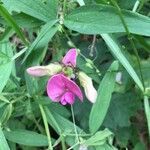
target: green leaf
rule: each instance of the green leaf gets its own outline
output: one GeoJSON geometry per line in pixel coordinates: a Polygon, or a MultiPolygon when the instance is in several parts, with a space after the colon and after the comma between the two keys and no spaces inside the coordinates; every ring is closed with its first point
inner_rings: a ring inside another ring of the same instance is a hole
{"type": "Polygon", "coordinates": [[[11,0],[7,1],[9,0],[2,0],[2,1],[7,9],[11,12],[12,11],[20,12],[24,12],[24,13],[34,17],[38,19],[46,22],[56,18],[56,6],[58,5],[54,5],[52,2],[51,5],[47,5],[43,2],[40,0],[11,0]]]}
{"type": "MultiPolygon", "coordinates": [[[[93,34],[112,33],[125,32],[125,30],[123,26],[119,16],[118,16],[116,8],[107,5],[91,5],[87,6],[83,6],[73,11],[68,15],[65,17],[64,24],[67,27],[72,30],[74,30],[81,33],[88,34],[93,34]]],[[[127,25],[129,32],[142,35],[149,36],[150,36],[150,30],[148,30],[150,26],[150,20],[149,18],[142,15],[125,10],[122,10],[122,13],[127,25]]]]}
{"type": "Polygon", "coordinates": [[[96,134],[91,137],[84,142],[84,144],[88,146],[93,145],[97,144],[95,145],[101,145],[105,143],[108,137],[112,136],[112,132],[111,132],[107,129],[105,129],[105,130],[97,132],[96,133],[96,134]]]}
{"type": "MultiPolygon", "coordinates": [[[[41,30],[39,34],[35,40],[29,48],[24,59],[24,62],[30,54],[34,51],[35,52],[37,56],[36,57],[40,55],[37,55],[37,51],[35,51],[40,49],[42,51],[46,46],[50,40],[54,35],[57,31],[58,30],[58,26],[53,26],[57,21],[58,20],[53,20],[49,22],[44,25],[41,30]]],[[[34,61],[33,57],[32,58],[34,61]]],[[[41,56],[41,53],[40,54],[41,56]]]]}
{"type": "Polygon", "coordinates": [[[127,92],[124,94],[115,93],[112,98],[107,114],[104,121],[103,126],[107,128],[112,129],[115,131],[119,130],[119,128],[128,127],[131,125],[130,120],[131,116],[135,115],[138,109],[140,109],[141,101],[140,103],[140,98],[134,94],[130,92],[127,92]]]}
{"type": "Polygon", "coordinates": [[[28,44],[24,36],[19,27],[15,21],[5,8],[1,5],[0,6],[0,13],[4,18],[9,25],[13,28],[18,35],[25,45],[29,45],[28,44]]]}
{"type": "Polygon", "coordinates": [[[113,38],[109,35],[105,34],[100,35],[103,37],[101,38],[103,38],[110,49],[110,50],[113,54],[117,58],[127,71],[131,77],[132,77],[135,82],[139,87],[141,90],[142,91],[144,91],[144,88],[141,81],[140,80],[137,74],[133,68],[130,63],[127,59],[123,54],[120,48],[113,38]]]}
{"type": "Polygon", "coordinates": [[[90,130],[92,133],[97,131],[101,125],[102,124],[107,112],[110,102],[112,93],[114,89],[115,85],[115,80],[116,72],[118,68],[118,62],[116,61],[112,63],[112,64],[105,75],[101,82],[98,90],[98,94],[96,102],[93,106],[91,111],[90,113],[89,122],[89,126],[90,130]]]}
{"type": "Polygon", "coordinates": [[[7,42],[2,42],[4,43],[0,43],[0,51],[1,49],[0,54],[0,73],[1,71],[0,76],[0,83],[1,81],[0,86],[0,93],[1,93],[8,80],[11,73],[13,62],[12,63],[11,58],[13,54],[12,55],[12,50],[9,43],[7,42]]]}
{"type": "Polygon", "coordinates": [[[10,150],[10,149],[4,135],[2,130],[0,126],[0,149],[3,150],[10,150]]]}
{"type": "Polygon", "coordinates": [[[48,121],[55,130],[58,134],[61,134],[61,130],[58,123],[56,121],[54,117],[51,113],[47,107],[45,107],[45,111],[47,118],[48,121]],[[52,123],[50,123],[50,122],[51,122],[52,123]]]}
{"type": "Polygon", "coordinates": [[[44,146],[48,146],[48,144],[47,137],[45,135],[39,134],[38,133],[26,130],[16,130],[14,131],[4,131],[4,134],[5,136],[8,140],[13,142],[16,143],[23,145],[32,146],[39,146],[37,147],[44,146]]]}
{"type": "MultiPolygon", "coordinates": [[[[51,111],[49,110],[51,114],[52,114],[55,119],[55,120],[59,126],[62,132],[63,130],[64,134],[67,133],[74,133],[74,124],[70,121],[59,114],[55,112],[52,110],[51,111]]],[[[83,133],[84,134],[83,130],[81,129],[76,125],[76,126],[78,133],[83,133]]],[[[48,117],[48,120],[49,124],[53,126],[53,125],[50,119],[48,117]]]]}

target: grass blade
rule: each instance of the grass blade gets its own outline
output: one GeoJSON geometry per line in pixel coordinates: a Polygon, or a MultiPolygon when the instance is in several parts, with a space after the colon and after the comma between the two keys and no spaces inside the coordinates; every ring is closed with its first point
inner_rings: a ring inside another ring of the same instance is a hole
{"type": "Polygon", "coordinates": [[[22,32],[19,27],[15,21],[6,9],[1,5],[0,6],[0,13],[2,17],[3,15],[3,17],[9,25],[13,28],[20,38],[25,45],[28,46],[28,43],[25,38],[22,32]]]}

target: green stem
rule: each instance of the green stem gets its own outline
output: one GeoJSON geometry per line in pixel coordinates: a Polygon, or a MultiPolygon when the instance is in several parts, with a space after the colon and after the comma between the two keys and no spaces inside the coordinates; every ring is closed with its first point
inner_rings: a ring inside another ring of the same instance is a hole
{"type": "MultiPolygon", "coordinates": [[[[149,101],[147,96],[144,96],[144,108],[147,121],[148,129],[149,137],[150,139],[150,108],[149,101]]],[[[134,6],[132,11],[135,12],[136,12],[136,11],[139,6],[140,2],[141,1],[137,0],[134,6]]]]}
{"type": "Polygon", "coordinates": [[[150,106],[149,101],[147,96],[144,96],[144,105],[145,113],[147,121],[148,129],[149,135],[149,139],[150,137],[150,106]]]}
{"type": "Polygon", "coordinates": [[[71,150],[80,144],[79,142],[75,143],[74,145],[67,149],[67,150],[71,150]]]}
{"type": "MultiPolygon", "coordinates": [[[[120,8],[116,2],[115,0],[111,0],[112,4],[117,8],[118,14],[121,20],[126,32],[130,43],[136,56],[138,65],[140,71],[140,75],[144,90],[145,90],[144,78],[143,77],[141,66],[140,62],[140,58],[138,54],[138,52],[133,41],[133,37],[131,35],[129,31],[126,23],[124,19],[120,8]]],[[[144,92],[143,90],[142,92],[144,92]]]]}
{"type": "Polygon", "coordinates": [[[64,0],[63,3],[63,18],[64,18],[66,11],[66,4],[67,0],[64,0]]]}
{"type": "Polygon", "coordinates": [[[66,147],[64,137],[65,136],[61,135],[61,140],[62,150],[66,150],[66,147]]]}
{"type": "Polygon", "coordinates": [[[140,1],[138,0],[135,2],[135,4],[132,10],[134,12],[136,12],[137,8],[139,7],[140,1]]]}
{"type": "MultiPolygon", "coordinates": [[[[72,104],[71,106],[71,110],[72,116],[74,127],[76,137],[77,143],[79,143],[79,139],[76,126],[75,121],[74,113],[72,104]]],[[[76,142],[76,141],[75,140],[75,142],[76,142]]]]}
{"type": "Polygon", "coordinates": [[[25,48],[23,49],[17,53],[12,57],[12,60],[14,60],[21,56],[22,54],[26,52],[27,48],[25,48]]]}
{"type": "Polygon", "coordinates": [[[48,144],[49,144],[48,150],[53,150],[53,147],[52,146],[50,133],[47,120],[45,112],[42,105],[39,104],[39,106],[43,120],[46,132],[48,140],[48,144]]]}

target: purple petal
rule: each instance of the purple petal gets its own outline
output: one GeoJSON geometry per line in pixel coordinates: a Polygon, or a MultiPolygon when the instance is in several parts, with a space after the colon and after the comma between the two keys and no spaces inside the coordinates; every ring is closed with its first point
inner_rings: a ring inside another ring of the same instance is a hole
{"type": "Polygon", "coordinates": [[[65,76],[61,74],[63,81],[67,90],[71,92],[76,96],[79,97],[79,98],[82,102],[83,99],[83,96],[81,91],[79,87],[76,83],[65,76]]]}
{"type": "MultiPolygon", "coordinates": [[[[70,92],[76,96],[79,97],[79,98],[82,102],[83,98],[82,93],[80,89],[77,84],[62,74],[57,74],[50,78],[47,84],[47,93],[51,100],[57,102],[59,102],[60,101],[62,96],[66,93],[66,91],[70,92]]],[[[70,99],[67,101],[70,102],[70,99]]]]}
{"type": "Polygon", "coordinates": [[[48,70],[43,66],[33,66],[35,67],[31,67],[26,70],[29,75],[30,73],[30,75],[38,77],[47,75],[48,74],[48,70]]]}
{"type": "Polygon", "coordinates": [[[75,97],[73,93],[71,92],[66,92],[61,98],[61,103],[62,105],[66,105],[67,103],[72,104],[74,103],[75,97]]]}
{"type": "Polygon", "coordinates": [[[72,49],[70,49],[64,57],[62,61],[62,63],[66,65],[70,65],[74,67],[76,66],[77,50],[74,48],[72,49]]]}
{"type": "Polygon", "coordinates": [[[62,78],[61,74],[58,74],[53,76],[48,80],[47,87],[47,93],[51,100],[57,102],[59,102],[62,95],[64,94],[65,90],[65,85],[62,79],[62,78]]]}

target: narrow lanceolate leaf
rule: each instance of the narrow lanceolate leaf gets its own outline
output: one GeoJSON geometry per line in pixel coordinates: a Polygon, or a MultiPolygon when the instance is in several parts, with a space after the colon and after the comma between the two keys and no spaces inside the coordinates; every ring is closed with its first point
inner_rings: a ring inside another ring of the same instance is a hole
{"type": "Polygon", "coordinates": [[[93,107],[92,107],[89,119],[89,126],[90,130],[92,133],[97,131],[103,122],[105,117],[110,104],[112,93],[114,90],[115,84],[115,80],[116,72],[118,68],[118,63],[116,60],[110,67],[104,77],[101,82],[98,90],[98,94],[97,98],[96,103],[94,103],[93,107]]]}
{"type": "Polygon", "coordinates": [[[48,2],[44,3],[44,1],[38,0],[2,0],[2,3],[3,1],[5,7],[11,12],[13,11],[18,12],[22,12],[38,19],[46,22],[51,20],[55,18],[56,18],[57,12],[57,2],[55,1],[48,2]]]}
{"type": "Polygon", "coordinates": [[[121,51],[120,47],[119,47],[115,41],[111,36],[106,34],[103,34],[101,35],[102,37],[103,38],[110,49],[110,50],[113,54],[120,62],[122,64],[129,74],[133,79],[138,86],[141,90],[142,91],[144,91],[144,87],[143,87],[142,83],[137,74],[133,68],[130,63],[127,59],[123,54],[121,51]]]}
{"type": "Polygon", "coordinates": [[[26,130],[17,130],[15,131],[4,131],[4,134],[5,136],[8,140],[13,142],[16,143],[29,146],[48,146],[48,144],[47,137],[45,135],[39,134],[35,132],[26,130]]]}
{"type": "Polygon", "coordinates": [[[56,27],[52,26],[57,22],[57,20],[53,20],[49,22],[44,25],[41,30],[39,34],[35,40],[32,44],[27,51],[27,52],[25,56],[24,61],[25,61],[32,51],[34,51],[38,49],[44,49],[50,40],[54,35],[57,31],[58,30],[58,26],[54,26],[56,27]]]}
{"type": "MultiPolygon", "coordinates": [[[[125,32],[125,30],[123,26],[119,16],[117,12],[116,8],[106,5],[91,5],[87,6],[83,6],[73,11],[68,15],[66,17],[64,21],[65,26],[72,30],[78,31],[78,32],[86,34],[93,34],[112,33],[125,32]]],[[[142,35],[149,36],[150,36],[150,29],[149,31],[150,23],[150,18],[144,16],[130,11],[124,10],[122,10],[122,13],[127,25],[129,32],[142,35]]]]}
{"type": "Polygon", "coordinates": [[[1,43],[0,44],[0,93],[1,93],[8,80],[11,73],[12,68],[13,64],[13,62],[11,60],[12,55],[13,57],[12,50],[9,43],[7,42],[3,43],[5,42],[1,43]]]}
{"type": "Polygon", "coordinates": [[[0,126],[0,150],[10,150],[10,149],[4,135],[2,130],[0,126]]]}
{"type": "Polygon", "coordinates": [[[20,38],[25,45],[29,45],[28,44],[22,32],[19,27],[15,21],[6,9],[1,5],[0,6],[0,14],[12,28],[13,28],[20,38]]]}

